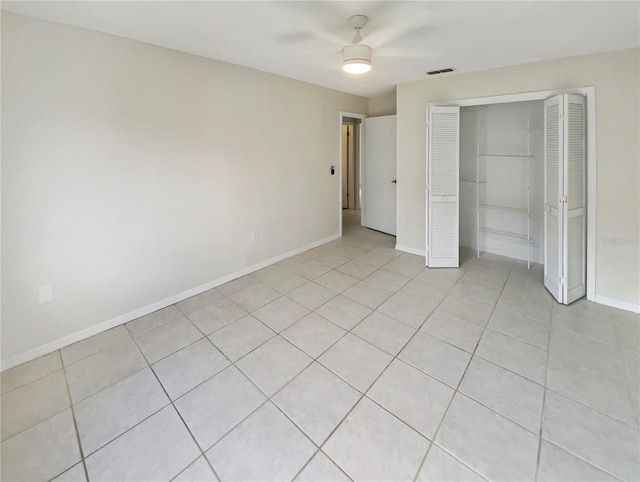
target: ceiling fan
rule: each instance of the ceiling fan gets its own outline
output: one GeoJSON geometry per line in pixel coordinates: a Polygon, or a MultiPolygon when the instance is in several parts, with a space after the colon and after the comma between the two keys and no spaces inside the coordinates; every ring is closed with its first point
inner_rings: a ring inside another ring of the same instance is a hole
{"type": "Polygon", "coordinates": [[[365,27],[369,19],[366,15],[353,15],[348,19],[348,23],[355,29],[355,34],[351,44],[347,45],[342,49],[343,63],[343,70],[348,73],[358,75],[366,73],[371,70],[371,62],[372,48],[368,45],[360,43],[364,40],[361,34],[361,29],[365,27]]]}
{"type": "Polygon", "coordinates": [[[302,57],[312,59],[314,63],[321,59],[327,66],[332,65],[342,56],[342,71],[358,75],[371,71],[372,63],[380,60],[385,69],[404,61],[427,60],[438,55],[431,44],[425,49],[425,41],[429,36],[438,20],[437,15],[424,2],[356,2],[307,1],[303,2],[275,2],[285,10],[289,25],[296,26],[278,35],[278,42],[288,47],[297,47],[304,44],[310,47],[302,57]],[[353,40],[345,45],[345,35],[348,30],[344,27],[355,30],[353,40]],[[366,45],[363,40],[363,30],[366,26],[366,45]],[[335,20],[347,17],[347,22],[335,20]]]}

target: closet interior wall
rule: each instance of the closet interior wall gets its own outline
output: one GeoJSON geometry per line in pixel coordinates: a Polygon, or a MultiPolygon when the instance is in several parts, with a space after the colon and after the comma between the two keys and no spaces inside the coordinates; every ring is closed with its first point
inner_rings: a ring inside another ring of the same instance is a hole
{"type": "Polygon", "coordinates": [[[460,115],[460,245],[467,248],[537,263],[543,264],[543,214],[544,174],[543,130],[544,108],[542,101],[530,101],[467,107],[462,107],[460,115]]]}

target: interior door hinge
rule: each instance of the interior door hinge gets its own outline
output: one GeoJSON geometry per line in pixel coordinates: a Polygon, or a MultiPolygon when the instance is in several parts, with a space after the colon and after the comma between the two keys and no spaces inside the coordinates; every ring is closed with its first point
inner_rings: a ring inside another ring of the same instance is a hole
{"type": "Polygon", "coordinates": [[[562,286],[566,285],[567,281],[567,278],[565,277],[559,277],[559,285],[562,286]]]}
{"type": "Polygon", "coordinates": [[[566,121],[566,114],[560,114],[560,119],[562,122],[566,121]]]}

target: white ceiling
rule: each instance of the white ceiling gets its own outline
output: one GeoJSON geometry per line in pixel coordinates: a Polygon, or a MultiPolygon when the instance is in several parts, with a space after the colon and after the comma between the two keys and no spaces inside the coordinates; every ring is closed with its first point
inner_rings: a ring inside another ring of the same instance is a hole
{"type": "Polygon", "coordinates": [[[2,1],[3,10],[108,33],[198,55],[221,60],[364,96],[372,96],[391,90],[396,84],[426,78],[425,71],[452,67],[461,73],[536,61],[640,46],[640,2],[556,2],[526,1],[501,2],[353,1],[62,1],[40,1],[28,2],[2,1]],[[354,37],[346,19],[353,14],[365,14],[371,18],[363,32],[364,42],[373,47],[373,71],[361,77],[349,77],[341,71],[341,49],[354,37]]]}

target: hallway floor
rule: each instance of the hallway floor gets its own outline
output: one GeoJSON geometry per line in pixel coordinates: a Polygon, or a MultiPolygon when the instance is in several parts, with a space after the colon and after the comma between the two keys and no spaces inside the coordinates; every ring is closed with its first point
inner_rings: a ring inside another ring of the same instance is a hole
{"type": "Polygon", "coordinates": [[[542,269],[506,258],[463,251],[460,269],[425,269],[424,258],[394,250],[395,238],[359,226],[359,212],[346,211],[342,238],[2,373],[2,480],[116,481],[133,480],[390,480],[638,480],[640,476],[639,430],[640,328],[638,316],[581,300],[568,307],[557,305],[542,286],[542,269]]]}

